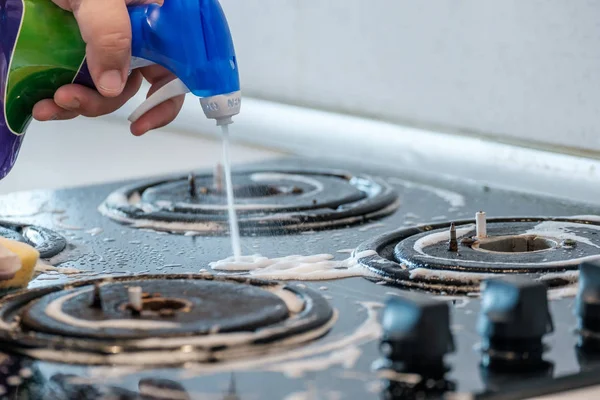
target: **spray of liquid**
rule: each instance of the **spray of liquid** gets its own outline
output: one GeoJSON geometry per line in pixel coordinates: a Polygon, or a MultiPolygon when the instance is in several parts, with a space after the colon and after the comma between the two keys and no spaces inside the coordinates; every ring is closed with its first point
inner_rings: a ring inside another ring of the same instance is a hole
{"type": "Polygon", "coordinates": [[[233,255],[236,260],[240,259],[241,255],[241,249],[239,229],[237,217],[234,204],[234,194],[233,189],[230,159],[229,130],[228,125],[222,125],[223,157],[223,162],[225,171],[226,189],[228,208],[230,231],[232,245],[233,255]]]}

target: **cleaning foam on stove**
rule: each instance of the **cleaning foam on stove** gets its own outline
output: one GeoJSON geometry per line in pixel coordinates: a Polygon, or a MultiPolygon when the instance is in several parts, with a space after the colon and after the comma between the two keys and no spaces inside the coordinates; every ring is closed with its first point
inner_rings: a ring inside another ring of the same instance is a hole
{"type": "Polygon", "coordinates": [[[13,289],[26,287],[33,277],[35,267],[39,259],[39,253],[36,249],[29,245],[24,243],[0,237],[0,253],[11,255],[15,255],[10,257],[0,257],[1,269],[0,274],[4,274],[4,265],[12,271],[8,276],[12,276],[9,280],[0,280],[0,290],[13,289]],[[15,261],[19,263],[18,268],[15,268],[15,261]],[[12,263],[10,264],[3,264],[5,263],[12,263]],[[16,261],[14,257],[17,257],[16,261]]]}

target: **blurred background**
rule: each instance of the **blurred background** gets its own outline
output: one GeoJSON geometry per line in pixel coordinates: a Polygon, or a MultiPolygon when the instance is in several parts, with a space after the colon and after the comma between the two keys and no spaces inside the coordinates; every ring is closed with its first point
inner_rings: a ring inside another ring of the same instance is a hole
{"type": "Polygon", "coordinates": [[[598,128],[600,109],[600,4],[594,1],[528,0],[477,1],[467,0],[414,1],[408,0],[355,0],[333,1],[311,0],[223,0],[236,42],[245,95],[300,105],[383,119],[397,123],[443,130],[460,134],[480,135],[500,140],[523,142],[536,146],[548,145],[594,152],[600,151],[598,128]]]}
{"type": "MultiPolygon", "coordinates": [[[[507,0],[492,2],[469,0],[414,1],[406,0],[355,0],[333,1],[311,0],[221,0],[230,23],[238,55],[244,97],[349,115],[427,131],[596,159],[600,153],[600,136],[597,131],[600,105],[600,3],[586,0],[507,0]]],[[[0,192],[78,185],[214,165],[220,157],[220,147],[212,125],[206,124],[196,99],[189,98],[181,117],[171,126],[141,138],[130,137],[126,113],[143,100],[142,94],[125,109],[106,118],[32,125],[16,167],[0,186],[0,192]]],[[[238,131],[246,140],[236,142],[234,157],[237,163],[281,155],[285,149],[250,140],[238,131]]],[[[270,116],[254,113],[253,122],[269,126],[270,116]]],[[[241,107],[246,119],[254,108],[241,107]]],[[[231,131],[235,139],[237,128],[234,124],[231,131]]],[[[365,138],[374,132],[364,132],[365,138]]]]}

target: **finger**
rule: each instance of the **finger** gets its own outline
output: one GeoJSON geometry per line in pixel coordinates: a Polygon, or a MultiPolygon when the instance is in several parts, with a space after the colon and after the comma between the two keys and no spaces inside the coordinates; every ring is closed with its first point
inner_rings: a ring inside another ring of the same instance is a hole
{"type": "Polygon", "coordinates": [[[52,99],[46,99],[39,102],[34,106],[32,115],[34,119],[42,122],[46,121],[63,120],[71,119],[75,118],[80,115],[77,112],[66,110],[57,105],[52,99]]]}
{"type": "Polygon", "coordinates": [[[87,61],[90,73],[99,92],[106,97],[116,97],[121,94],[125,86],[130,63],[131,43],[131,26],[126,4],[123,0],[71,0],[70,4],[79,25],[82,37],[87,45],[86,51],[87,61]]]}
{"type": "Polygon", "coordinates": [[[174,74],[164,67],[157,64],[148,66],[139,69],[143,75],[146,80],[153,85],[160,85],[154,89],[154,86],[150,89],[149,95],[150,95],[170,81],[176,77],[174,74]]]}
{"type": "MultiPolygon", "coordinates": [[[[162,103],[146,113],[131,126],[131,132],[136,136],[140,136],[151,130],[160,128],[166,126],[174,120],[180,112],[186,96],[178,96],[162,103]]],[[[165,68],[158,65],[151,66],[142,68],[141,71],[144,76],[152,85],[147,95],[149,97],[172,80],[176,79],[175,75],[165,68]]]]}
{"type": "Polygon", "coordinates": [[[84,116],[89,117],[96,117],[109,114],[120,108],[137,93],[142,83],[142,75],[137,71],[133,71],[123,91],[119,96],[110,98],[104,97],[96,91],[81,85],[72,84],[61,87],[55,94],[54,101],[57,105],[66,110],[75,111],[84,116]]]}
{"type": "Polygon", "coordinates": [[[178,115],[184,103],[185,96],[178,96],[162,103],[146,113],[141,118],[131,125],[131,133],[136,136],[141,136],[151,130],[163,127],[171,123],[178,115]]]}

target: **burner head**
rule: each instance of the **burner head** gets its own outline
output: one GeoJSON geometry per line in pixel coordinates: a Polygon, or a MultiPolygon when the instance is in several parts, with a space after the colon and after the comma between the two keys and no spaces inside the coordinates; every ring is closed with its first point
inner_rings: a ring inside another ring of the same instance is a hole
{"type": "Polygon", "coordinates": [[[335,321],[335,313],[324,298],[312,291],[271,282],[237,278],[223,278],[206,275],[161,275],[110,279],[106,281],[92,281],[20,292],[6,297],[0,303],[0,317],[4,323],[0,328],[0,347],[36,358],[74,363],[99,364],[111,363],[178,364],[191,361],[202,362],[258,354],[268,350],[270,345],[289,346],[306,342],[324,335],[335,321]],[[139,310],[132,308],[132,298],[128,288],[140,288],[141,306],[139,310]],[[68,360],[63,358],[66,351],[70,355],[68,360]]]}
{"type": "Polygon", "coordinates": [[[50,258],[58,254],[64,250],[67,244],[66,239],[54,231],[41,227],[32,225],[12,223],[10,222],[0,222],[0,236],[27,244],[35,248],[40,254],[40,258],[50,258]]]}
{"type": "Polygon", "coordinates": [[[535,280],[543,280],[550,288],[573,284],[577,279],[579,262],[595,257],[600,253],[600,224],[593,221],[564,218],[500,218],[487,220],[487,237],[477,238],[475,221],[471,220],[450,222],[398,230],[381,236],[360,245],[356,250],[356,254],[378,253],[360,258],[361,264],[389,283],[394,285],[444,293],[463,294],[479,291],[481,281],[509,275],[526,275],[535,280]],[[453,246],[451,228],[454,223],[458,246],[453,246]]]}
{"type": "MultiPolygon", "coordinates": [[[[269,234],[328,229],[361,223],[389,215],[398,207],[397,195],[388,184],[381,180],[358,176],[342,172],[303,170],[257,170],[236,173],[233,177],[234,193],[241,234],[269,234]]],[[[215,182],[213,174],[193,174],[168,179],[148,181],[123,188],[111,194],[101,206],[99,211],[114,220],[137,227],[177,233],[195,233],[207,235],[226,235],[229,229],[226,196],[223,186],[215,182]]]]}

